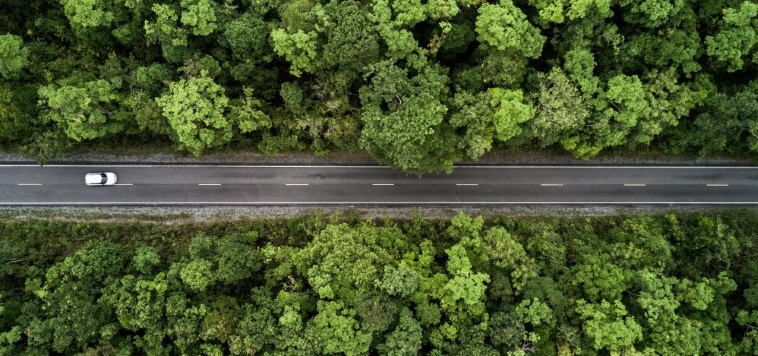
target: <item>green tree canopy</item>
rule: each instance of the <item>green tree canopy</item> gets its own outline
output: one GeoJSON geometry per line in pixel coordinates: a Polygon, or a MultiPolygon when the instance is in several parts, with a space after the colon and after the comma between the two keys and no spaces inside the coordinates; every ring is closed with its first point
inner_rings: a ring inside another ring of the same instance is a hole
{"type": "Polygon", "coordinates": [[[162,110],[176,136],[180,146],[198,156],[206,149],[221,146],[230,140],[232,136],[232,129],[223,113],[229,104],[229,100],[225,95],[224,89],[210,78],[203,76],[196,78],[182,79],[169,85],[169,92],[155,100],[162,110]]]}
{"type": "Polygon", "coordinates": [[[22,38],[18,36],[10,34],[2,34],[0,37],[0,76],[8,80],[18,78],[28,63],[29,55],[29,49],[25,46],[22,38]]]}

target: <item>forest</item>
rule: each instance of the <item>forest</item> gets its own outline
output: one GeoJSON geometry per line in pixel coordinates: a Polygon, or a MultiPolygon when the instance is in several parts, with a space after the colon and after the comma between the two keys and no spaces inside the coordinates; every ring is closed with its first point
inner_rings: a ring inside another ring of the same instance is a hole
{"type": "Polygon", "coordinates": [[[307,355],[328,354],[367,355],[756,355],[758,348],[758,216],[750,211],[726,212],[598,217],[535,218],[475,217],[460,213],[449,220],[430,220],[417,216],[364,220],[356,216],[315,214],[295,218],[171,224],[68,222],[45,220],[3,220],[0,226],[0,355],[307,355]]]}
{"type": "Polygon", "coordinates": [[[758,3],[747,0],[419,0],[0,0],[0,147],[29,154],[43,163],[79,146],[132,147],[147,143],[198,155],[213,149],[252,150],[267,153],[307,149],[320,156],[332,151],[367,152],[381,163],[412,173],[450,171],[455,162],[472,162],[490,150],[516,148],[562,150],[584,160],[603,152],[657,152],[706,156],[723,155],[754,158],[758,148],[758,3]]]}

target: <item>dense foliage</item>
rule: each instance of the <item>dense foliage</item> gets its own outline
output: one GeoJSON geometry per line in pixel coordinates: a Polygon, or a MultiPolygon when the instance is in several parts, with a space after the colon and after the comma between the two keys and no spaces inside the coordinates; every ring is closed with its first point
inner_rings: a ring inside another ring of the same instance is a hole
{"type": "Polygon", "coordinates": [[[0,226],[0,354],[159,355],[315,355],[319,354],[440,355],[575,355],[579,354],[670,355],[752,355],[758,352],[758,219],[752,212],[735,212],[722,215],[678,215],[563,219],[523,219],[495,218],[489,221],[460,214],[448,222],[421,219],[369,221],[333,219],[317,215],[285,221],[248,221],[202,225],[160,225],[46,222],[42,221],[4,222],[0,226]]]}
{"type": "Polygon", "coordinates": [[[633,151],[650,148],[678,153],[756,155],[758,144],[758,6],[753,0],[505,0],[489,3],[479,0],[20,0],[0,0],[0,144],[30,152],[43,161],[75,145],[94,143],[130,145],[158,141],[198,155],[208,148],[233,147],[271,152],[308,148],[320,155],[331,150],[365,150],[384,163],[414,173],[450,170],[454,161],[475,160],[494,147],[558,147],[584,159],[609,149],[633,151]]]}

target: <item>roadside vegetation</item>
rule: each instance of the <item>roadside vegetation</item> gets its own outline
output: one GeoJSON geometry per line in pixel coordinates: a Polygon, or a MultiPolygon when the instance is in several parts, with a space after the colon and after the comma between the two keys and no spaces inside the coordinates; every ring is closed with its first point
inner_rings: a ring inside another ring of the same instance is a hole
{"type": "Polygon", "coordinates": [[[387,165],[417,174],[452,169],[453,162],[473,161],[494,148],[523,147],[558,148],[585,159],[607,150],[634,152],[650,148],[670,153],[755,157],[758,146],[758,4],[749,0],[528,0],[487,2],[475,0],[369,0],[363,1],[253,0],[4,0],[0,2],[0,146],[29,153],[42,163],[76,146],[105,145],[127,147],[150,141],[197,155],[209,149],[230,148],[268,153],[307,149],[322,155],[332,150],[365,151],[387,165]]]}
{"type": "Polygon", "coordinates": [[[25,221],[4,220],[0,226],[0,354],[159,355],[315,355],[319,354],[438,355],[584,355],[607,354],[642,355],[754,355],[758,350],[758,219],[751,210],[720,213],[588,218],[480,218],[460,214],[450,220],[427,220],[422,218],[365,220],[314,215],[283,220],[245,220],[199,224],[162,224],[25,221]]]}

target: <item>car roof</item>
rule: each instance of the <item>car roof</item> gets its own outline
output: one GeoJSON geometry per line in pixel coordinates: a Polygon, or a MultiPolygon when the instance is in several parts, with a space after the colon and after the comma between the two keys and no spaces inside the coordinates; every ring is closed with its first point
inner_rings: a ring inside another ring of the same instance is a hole
{"type": "Polygon", "coordinates": [[[100,184],[104,183],[102,178],[101,173],[88,173],[85,175],[85,179],[86,183],[91,184],[100,184]]]}

